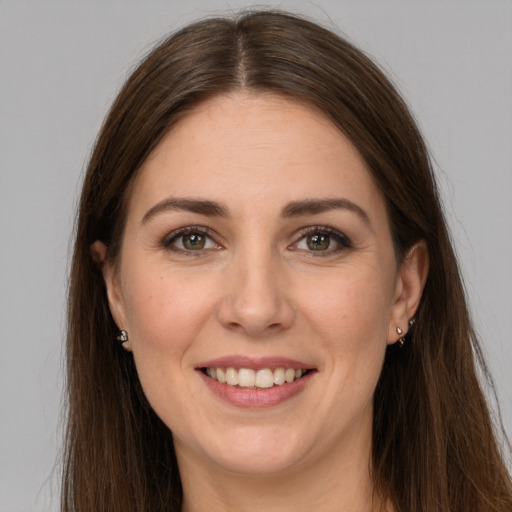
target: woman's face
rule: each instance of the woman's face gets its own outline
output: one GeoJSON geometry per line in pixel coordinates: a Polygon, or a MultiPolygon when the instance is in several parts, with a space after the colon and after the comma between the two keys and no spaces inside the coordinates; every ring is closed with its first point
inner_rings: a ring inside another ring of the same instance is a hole
{"type": "Polygon", "coordinates": [[[418,264],[398,266],[393,249],[385,201],[354,146],[325,116],[308,106],[275,96],[237,94],[211,99],[177,122],[141,167],[131,193],[120,257],[115,266],[104,266],[111,310],[118,326],[128,332],[140,380],[151,406],[173,433],[178,460],[244,473],[277,474],[321,461],[367,464],[371,442],[372,401],[387,345],[397,341],[396,327],[405,331],[418,297],[413,297],[418,264]]]}

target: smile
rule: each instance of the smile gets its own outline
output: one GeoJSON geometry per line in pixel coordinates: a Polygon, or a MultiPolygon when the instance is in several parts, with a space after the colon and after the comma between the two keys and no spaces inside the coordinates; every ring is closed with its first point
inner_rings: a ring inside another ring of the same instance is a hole
{"type": "Polygon", "coordinates": [[[279,367],[274,369],[268,368],[255,369],[249,368],[236,368],[230,367],[226,368],[214,367],[209,367],[202,370],[206,375],[220,383],[239,388],[262,389],[268,389],[277,386],[281,386],[287,383],[291,383],[300,379],[307,374],[309,370],[279,367]]]}

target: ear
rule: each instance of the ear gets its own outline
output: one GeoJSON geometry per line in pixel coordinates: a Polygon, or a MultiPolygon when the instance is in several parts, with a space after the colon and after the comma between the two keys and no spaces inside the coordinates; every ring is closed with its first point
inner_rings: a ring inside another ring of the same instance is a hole
{"type": "MultiPolygon", "coordinates": [[[[97,240],[90,247],[92,257],[95,262],[102,273],[105,284],[110,311],[115,322],[119,329],[127,329],[125,309],[117,270],[107,257],[107,246],[102,242],[97,240]]],[[[126,350],[130,350],[129,340],[122,344],[126,350]]]]}
{"type": "Polygon", "coordinates": [[[388,344],[394,343],[407,334],[409,327],[409,322],[414,316],[419,305],[427,278],[429,265],[428,250],[425,241],[423,240],[417,243],[409,250],[402,263],[400,268],[395,291],[394,302],[391,309],[390,320],[388,328],[388,344]]]}

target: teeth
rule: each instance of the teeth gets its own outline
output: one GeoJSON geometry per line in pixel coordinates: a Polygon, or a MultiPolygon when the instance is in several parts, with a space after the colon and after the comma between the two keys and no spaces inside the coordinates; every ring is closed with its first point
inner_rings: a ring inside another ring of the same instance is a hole
{"type": "Polygon", "coordinates": [[[274,377],[273,372],[269,369],[262,369],[257,371],[255,383],[256,387],[263,388],[268,388],[273,387],[274,383],[274,377]]]}
{"type": "Polygon", "coordinates": [[[226,383],[232,386],[238,385],[239,383],[239,372],[233,368],[228,368],[226,371],[226,383]]]}
{"type": "Polygon", "coordinates": [[[279,385],[281,385],[285,383],[285,369],[283,368],[277,368],[274,372],[274,384],[279,385]]]}
{"type": "Polygon", "coordinates": [[[247,388],[251,388],[255,387],[265,389],[273,387],[275,385],[282,385],[286,383],[290,383],[302,377],[307,372],[301,369],[285,368],[280,367],[273,370],[269,368],[260,369],[256,371],[252,369],[243,368],[237,369],[230,367],[226,369],[222,368],[207,368],[206,373],[209,377],[232,386],[238,386],[247,388]]]}
{"type": "Polygon", "coordinates": [[[226,382],[225,375],[224,371],[220,368],[217,368],[216,373],[217,380],[221,383],[225,383],[226,382]]]}
{"type": "Polygon", "coordinates": [[[291,369],[287,369],[285,372],[285,381],[289,383],[294,381],[295,379],[295,370],[291,369]]]}
{"type": "Polygon", "coordinates": [[[243,369],[243,368],[239,370],[238,380],[241,387],[254,387],[256,378],[255,377],[255,371],[252,369],[243,369]]]}

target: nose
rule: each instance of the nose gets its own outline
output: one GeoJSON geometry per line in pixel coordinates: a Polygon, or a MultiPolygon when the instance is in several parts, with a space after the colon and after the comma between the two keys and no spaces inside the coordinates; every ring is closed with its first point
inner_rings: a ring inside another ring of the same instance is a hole
{"type": "Polygon", "coordinates": [[[270,255],[264,255],[260,254],[244,255],[240,254],[226,271],[227,275],[224,283],[222,299],[219,305],[217,314],[220,322],[227,329],[240,332],[253,338],[275,334],[289,328],[294,323],[295,311],[289,295],[283,270],[279,268],[279,262],[270,255]]]}

